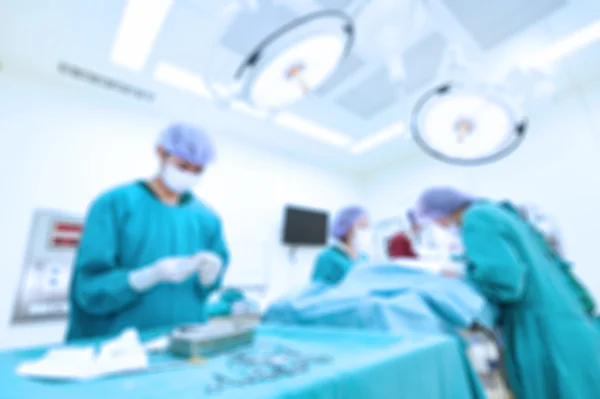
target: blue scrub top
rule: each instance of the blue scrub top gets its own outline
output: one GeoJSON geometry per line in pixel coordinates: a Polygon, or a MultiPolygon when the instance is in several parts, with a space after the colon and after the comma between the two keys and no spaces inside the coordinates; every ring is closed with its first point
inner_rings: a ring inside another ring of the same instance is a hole
{"type": "Polygon", "coordinates": [[[144,182],[135,182],[114,189],[102,195],[94,201],[89,209],[79,250],[76,258],[70,292],[70,316],[67,340],[72,340],[117,334],[127,327],[133,327],[141,330],[159,327],[202,322],[207,319],[205,305],[208,295],[220,286],[225,269],[213,287],[201,287],[196,274],[180,284],[162,283],[143,293],[135,292],[128,283],[129,271],[147,266],[165,257],[190,256],[201,251],[210,251],[222,257],[224,265],[228,265],[229,253],[224,238],[220,219],[213,211],[190,194],[183,195],[180,204],[173,206],[162,203],[144,182]]]}
{"type": "Polygon", "coordinates": [[[313,270],[312,281],[332,285],[336,285],[341,282],[356,263],[365,259],[364,255],[358,258],[360,259],[354,259],[343,249],[336,245],[331,245],[322,252],[318,257],[313,270]]]}

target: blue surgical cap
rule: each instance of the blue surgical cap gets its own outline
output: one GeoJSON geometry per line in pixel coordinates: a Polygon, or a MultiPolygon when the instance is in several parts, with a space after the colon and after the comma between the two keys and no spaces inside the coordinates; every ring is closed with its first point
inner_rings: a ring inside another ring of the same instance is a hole
{"type": "Polygon", "coordinates": [[[367,214],[363,207],[357,206],[349,206],[340,210],[336,215],[333,221],[331,232],[332,236],[338,239],[343,239],[347,235],[354,225],[358,219],[367,214]]]}
{"type": "Polygon", "coordinates": [[[204,166],[212,162],[215,156],[215,149],[210,139],[207,135],[204,130],[193,125],[182,123],[176,123],[165,129],[161,135],[157,144],[161,147],[168,153],[176,156],[192,164],[204,166]]]}
{"type": "Polygon", "coordinates": [[[458,211],[468,206],[475,201],[475,197],[450,187],[433,187],[424,191],[419,198],[417,204],[417,211],[419,219],[425,221],[434,221],[449,216],[458,211]]]}

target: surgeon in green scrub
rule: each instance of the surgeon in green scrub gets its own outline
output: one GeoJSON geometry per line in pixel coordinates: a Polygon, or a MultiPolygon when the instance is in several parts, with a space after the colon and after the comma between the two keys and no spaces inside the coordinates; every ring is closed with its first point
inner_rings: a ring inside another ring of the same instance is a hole
{"type": "Polygon", "coordinates": [[[547,245],[542,236],[517,214],[501,204],[475,198],[452,188],[438,187],[426,190],[419,199],[417,209],[422,220],[432,221],[461,235],[463,240],[468,260],[467,278],[491,302],[499,305],[503,340],[505,344],[505,360],[510,386],[517,399],[589,399],[600,398],[600,335],[574,293],[557,257],[549,256],[547,245]]]}
{"type": "Polygon", "coordinates": [[[76,259],[70,293],[70,316],[67,337],[68,341],[119,334],[125,328],[131,327],[143,330],[192,323],[200,323],[206,320],[206,302],[209,295],[220,286],[229,258],[220,219],[214,211],[194,196],[191,191],[214,157],[214,146],[203,130],[193,125],[178,123],[167,128],[161,135],[157,144],[157,152],[160,162],[160,172],[149,181],[137,181],[117,187],[99,196],[90,206],[76,259]]]}
{"type": "Polygon", "coordinates": [[[322,283],[329,285],[336,285],[340,283],[356,263],[362,260],[366,260],[368,256],[367,251],[365,248],[370,239],[368,231],[369,223],[369,219],[365,210],[359,206],[349,206],[339,211],[335,217],[331,228],[331,232],[334,242],[318,256],[316,263],[313,270],[312,281],[322,283]]]}

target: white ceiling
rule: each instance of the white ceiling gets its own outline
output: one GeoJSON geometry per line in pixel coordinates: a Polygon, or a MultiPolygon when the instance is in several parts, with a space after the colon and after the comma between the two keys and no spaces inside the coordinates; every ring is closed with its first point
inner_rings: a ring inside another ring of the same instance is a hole
{"type": "MultiPolygon", "coordinates": [[[[201,75],[209,81],[218,62],[230,63],[244,56],[239,50],[248,46],[248,28],[218,16],[230,1],[212,0],[176,0],[156,40],[144,68],[138,73],[112,65],[109,58],[125,4],[125,0],[0,0],[0,59],[3,63],[59,79],[67,84],[86,85],[57,74],[57,64],[65,62],[154,94],[154,102],[134,100],[140,108],[190,118],[221,134],[243,135],[247,139],[317,162],[353,171],[373,169],[410,155],[415,149],[409,138],[399,138],[363,154],[352,154],[346,149],[332,147],[275,125],[269,120],[261,120],[230,110],[223,106],[164,85],[153,79],[153,71],[159,63],[165,61],[201,75]]],[[[425,19],[418,30],[403,30],[407,10],[405,0],[372,0],[356,17],[357,40],[352,52],[329,82],[306,99],[293,106],[291,111],[331,129],[344,133],[357,141],[400,120],[408,120],[411,105],[416,97],[434,83],[444,51],[449,44],[457,44],[464,49],[470,61],[489,75],[500,75],[529,55],[593,22],[600,20],[600,3],[596,0],[489,0],[485,1],[459,0],[427,0],[432,15],[425,19]],[[401,53],[405,64],[406,81],[399,83],[391,82],[381,48],[381,38],[387,31],[402,38],[393,50],[401,53]]],[[[554,66],[559,87],[585,84],[594,79],[600,66],[600,44],[594,44],[554,66]]],[[[300,0],[266,1],[261,2],[286,8],[285,13],[298,16],[322,7],[348,7],[353,10],[360,5],[358,0],[300,0]]],[[[89,90],[106,90],[89,84],[89,90]]]]}

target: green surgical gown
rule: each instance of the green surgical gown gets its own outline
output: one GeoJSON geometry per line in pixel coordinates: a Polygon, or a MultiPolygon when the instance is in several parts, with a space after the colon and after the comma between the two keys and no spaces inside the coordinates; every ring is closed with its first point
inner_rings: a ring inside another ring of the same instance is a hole
{"type": "Polygon", "coordinates": [[[210,293],[219,287],[225,268],[217,282],[212,287],[201,287],[196,274],[180,284],[162,283],[141,294],[133,290],[128,283],[128,272],[149,265],[165,257],[190,256],[200,251],[210,251],[220,256],[226,266],[229,258],[220,220],[213,211],[191,195],[186,194],[178,205],[170,206],[161,202],[144,182],[135,182],[112,190],[97,198],[89,209],[82,238],[76,259],[70,292],[70,315],[67,341],[71,340],[118,334],[125,328],[132,327],[142,330],[151,328],[201,322],[206,320],[206,300],[210,293]]]}
{"type": "Polygon", "coordinates": [[[352,259],[350,255],[343,249],[336,245],[332,245],[324,250],[318,257],[313,270],[312,281],[331,285],[335,285],[341,282],[349,271],[357,261],[356,259],[352,259]]]}
{"type": "MultiPolygon", "coordinates": [[[[539,237],[541,244],[548,247],[550,255],[556,258],[556,262],[560,265],[560,270],[563,274],[571,290],[577,297],[585,312],[591,317],[595,317],[596,313],[596,306],[593,298],[586,288],[576,277],[573,273],[572,268],[570,263],[561,258],[559,254],[550,246],[546,238],[534,226],[527,222],[539,237]]],[[[509,202],[501,203],[502,207],[521,217],[521,216],[517,208],[509,202]]]]}
{"type": "Polygon", "coordinates": [[[472,283],[491,301],[499,305],[505,350],[505,362],[511,387],[517,399],[591,399],[600,398],[600,336],[572,290],[557,258],[548,253],[547,247],[540,240],[539,236],[522,219],[498,205],[487,202],[479,202],[470,207],[464,215],[463,224],[463,238],[469,262],[467,274],[472,283]]]}

